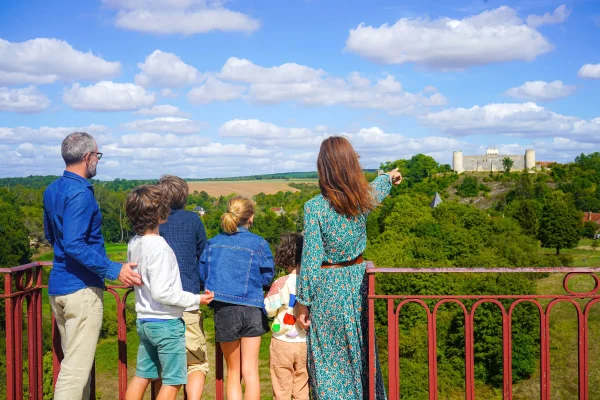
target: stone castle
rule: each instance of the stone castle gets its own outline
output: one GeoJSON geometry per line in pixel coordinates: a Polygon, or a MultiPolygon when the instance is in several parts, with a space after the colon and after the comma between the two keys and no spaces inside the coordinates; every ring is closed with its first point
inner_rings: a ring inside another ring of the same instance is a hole
{"type": "Polygon", "coordinates": [[[492,172],[504,170],[502,160],[507,157],[513,160],[512,171],[532,170],[536,168],[535,150],[531,149],[526,150],[525,155],[500,155],[497,148],[488,148],[485,156],[463,156],[462,151],[453,151],[453,165],[452,169],[459,174],[466,171],[488,171],[492,172]]]}

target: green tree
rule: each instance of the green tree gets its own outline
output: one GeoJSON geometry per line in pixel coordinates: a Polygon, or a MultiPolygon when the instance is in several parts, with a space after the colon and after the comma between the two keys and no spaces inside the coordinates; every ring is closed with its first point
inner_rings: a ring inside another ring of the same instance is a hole
{"type": "Polygon", "coordinates": [[[583,237],[588,238],[594,238],[596,233],[600,229],[600,225],[599,225],[595,222],[591,221],[587,221],[583,224],[582,235],[583,237]]]}
{"type": "Polygon", "coordinates": [[[502,159],[502,163],[504,170],[506,174],[509,174],[514,164],[514,161],[510,158],[508,157],[506,157],[502,159]]]}
{"type": "Polygon", "coordinates": [[[578,244],[582,231],[582,225],[581,221],[582,213],[576,209],[572,203],[559,198],[554,198],[547,201],[543,208],[542,216],[540,222],[539,233],[538,237],[543,247],[556,249],[556,254],[559,255],[561,249],[575,248],[578,244]]]}
{"type": "Polygon", "coordinates": [[[457,194],[461,197],[474,197],[478,195],[480,191],[480,186],[479,181],[476,177],[470,176],[466,176],[463,180],[460,185],[457,186],[457,194]]]}
{"type": "Polygon", "coordinates": [[[6,188],[0,188],[0,267],[14,267],[29,262],[31,253],[29,243],[28,231],[25,226],[24,219],[17,206],[14,205],[14,200],[6,188]]]}
{"type": "Polygon", "coordinates": [[[509,215],[517,221],[525,234],[535,237],[538,235],[541,212],[542,212],[542,207],[540,203],[534,200],[523,199],[525,200],[518,200],[511,203],[508,208],[509,215]]]}

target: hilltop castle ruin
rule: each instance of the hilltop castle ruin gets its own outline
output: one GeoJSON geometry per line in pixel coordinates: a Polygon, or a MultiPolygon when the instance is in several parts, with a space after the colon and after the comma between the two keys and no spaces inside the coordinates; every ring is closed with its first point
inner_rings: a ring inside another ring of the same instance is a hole
{"type": "Polygon", "coordinates": [[[512,171],[530,170],[535,169],[536,164],[535,157],[535,150],[531,149],[526,150],[525,155],[500,155],[498,148],[488,148],[485,156],[463,156],[462,151],[453,151],[453,164],[452,168],[455,172],[460,173],[467,171],[488,171],[492,172],[504,170],[502,160],[507,157],[513,160],[512,171]]]}

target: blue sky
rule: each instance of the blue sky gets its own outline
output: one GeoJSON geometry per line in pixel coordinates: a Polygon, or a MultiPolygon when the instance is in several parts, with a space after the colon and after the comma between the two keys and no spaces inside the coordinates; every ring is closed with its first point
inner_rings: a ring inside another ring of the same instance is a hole
{"type": "Polygon", "coordinates": [[[24,176],[32,174],[58,174],[64,169],[60,154],[60,140],[73,130],[88,130],[97,140],[104,157],[99,168],[98,178],[151,178],[167,172],[197,178],[291,171],[314,170],[319,144],[328,135],[345,134],[355,146],[365,167],[374,168],[382,162],[424,153],[448,164],[455,149],[470,155],[484,153],[487,146],[497,146],[504,154],[523,154],[526,148],[535,148],[538,160],[570,161],[578,154],[600,150],[600,2],[590,0],[466,1],[380,1],[141,0],[37,1],[4,2],[0,7],[0,176],[24,176]]]}

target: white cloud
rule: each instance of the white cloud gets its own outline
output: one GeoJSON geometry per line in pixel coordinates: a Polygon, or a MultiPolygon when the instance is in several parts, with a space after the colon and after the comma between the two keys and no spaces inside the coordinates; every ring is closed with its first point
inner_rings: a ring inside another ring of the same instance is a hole
{"type": "Polygon", "coordinates": [[[245,157],[262,157],[267,156],[273,152],[268,149],[262,149],[249,147],[244,144],[232,144],[210,143],[209,145],[193,148],[185,149],[184,153],[189,156],[196,157],[209,157],[213,158],[242,156],[245,157]]]}
{"type": "Polygon", "coordinates": [[[535,15],[529,15],[527,18],[527,25],[528,25],[534,28],[544,25],[551,24],[559,24],[563,22],[567,19],[571,12],[572,11],[565,6],[567,5],[562,5],[557,7],[552,14],[548,13],[548,12],[541,16],[535,15]]]}
{"type": "Polygon", "coordinates": [[[169,0],[165,1],[149,0],[101,0],[106,5],[117,10],[116,25],[125,29],[156,34],[177,34],[190,35],[214,31],[241,32],[251,33],[259,29],[260,25],[259,21],[243,13],[224,8],[221,1],[195,0],[169,0]]]}
{"type": "Polygon", "coordinates": [[[172,134],[161,135],[157,133],[153,133],[143,132],[145,133],[128,134],[122,135],[120,139],[119,146],[125,148],[179,148],[194,147],[206,145],[209,141],[208,139],[197,135],[192,135],[180,136],[172,134]]]}
{"type": "Polygon", "coordinates": [[[281,65],[268,68],[257,65],[246,59],[241,59],[234,57],[230,57],[226,62],[219,75],[220,79],[249,83],[277,83],[304,82],[316,80],[326,74],[322,69],[316,70],[312,68],[294,63],[286,63],[281,65]]]}
{"type": "Polygon", "coordinates": [[[39,112],[47,108],[51,103],[45,95],[37,90],[33,85],[28,87],[19,89],[12,89],[5,87],[0,87],[0,111],[4,111],[24,113],[34,113],[39,112]]]}
{"type": "Polygon", "coordinates": [[[239,139],[258,148],[278,149],[284,153],[278,159],[299,162],[310,162],[313,169],[318,147],[324,139],[333,135],[342,135],[348,138],[356,149],[362,156],[361,161],[368,167],[376,167],[382,162],[411,156],[417,153],[439,153],[449,157],[452,151],[458,148],[465,147],[465,143],[453,138],[431,136],[420,138],[411,138],[397,133],[387,133],[378,127],[363,128],[353,132],[329,132],[325,133],[305,128],[286,128],[270,123],[254,119],[248,120],[235,119],[224,123],[220,128],[220,136],[239,139]],[[306,152],[286,155],[290,149],[313,149],[313,152],[306,152]]]}
{"type": "Polygon", "coordinates": [[[237,85],[223,82],[210,76],[204,84],[189,91],[187,96],[189,101],[194,104],[205,104],[217,101],[228,101],[241,98],[246,89],[246,86],[237,85]]]}
{"type": "Polygon", "coordinates": [[[141,72],[135,76],[135,83],[147,87],[165,87],[169,88],[180,87],[198,82],[202,76],[196,68],[183,62],[178,56],[172,53],[163,52],[159,50],[156,50],[147,57],[143,63],[138,63],[141,72]]]}
{"type": "Polygon", "coordinates": [[[131,122],[121,125],[126,129],[147,132],[163,132],[185,134],[190,134],[199,132],[202,126],[195,121],[186,118],[170,117],[160,117],[160,118],[141,120],[131,122]]]}
{"type": "Polygon", "coordinates": [[[66,89],[63,95],[63,101],[74,109],[94,111],[131,111],[150,106],[155,102],[156,98],[155,94],[151,92],[147,92],[145,88],[131,83],[117,83],[110,81],[102,81],[96,84],[88,86],[82,86],[78,83],[74,83],[69,89],[66,89]]]}
{"type": "Polygon", "coordinates": [[[285,102],[295,102],[307,107],[340,105],[353,108],[385,110],[394,115],[410,115],[425,111],[429,107],[433,107],[446,104],[446,98],[432,86],[428,86],[418,93],[405,92],[401,83],[396,80],[394,76],[388,75],[374,82],[355,71],[350,73],[345,79],[330,75],[323,70],[293,63],[289,63],[268,67],[257,65],[248,60],[233,57],[228,59],[219,72],[204,74],[209,77],[202,86],[192,89],[188,94],[188,101],[197,104],[205,104],[217,101],[227,101],[242,98],[257,104],[273,104],[285,102]]]}
{"type": "Polygon", "coordinates": [[[356,28],[350,30],[346,45],[346,49],[368,59],[387,64],[400,64],[411,62],[438,69],[461,69],[473,66],[519,60],[530,61],[543,54],[548,52],[554,48],[541,33],[524,23],[514,10],[506,6],[501,7],[459,20],[444,18],[433,20],[421,18],[402,18],[393,25],[384,24],[379,27],[368,26],[361,24],[356,28]]]}
{"type": "Polygon", "coordinates": [[[565,116],[546,109],[532,102],[524,103],[489,104],[482,107],[476,106],[469,108],[456,108],[448,109],[438,112],[434,112],[420,118],[422,123],[436,127],[449,134],[457,136],[479,134],[492,135],[490,134],[522,135],[542,137],[554,137],[559,136],[583,139],[595,142],[600,142],[600,118],[589,120],[583,120],[577,117],[565,116]]]}
{"type": "Polygon", "coordinates": [[[64,138],[72,132],[81,131],[87,132],[94,136],[98,143],[102,143],[107,134],[107,129],[105,126],[92,124],[92,125],[77,127],[53,127],[43,126],[37,129],[23,126],[12,128],[0,127],[0,142],[10,142],[15,143],[28,142],[36,144],[43,143],[56,143],[60,144],[64,138]]]}
{"type": "Polygon", "coordinates": [[[440,106],[446,104],[446,98],[439,93],[413,93],[402,91],[402,85],[393,78],[389,76],[378,81],[373,85],[370,81],[357,73],[353,73],[346,79],[327,76],[317,80],[304,82],[282,83],[256,83],[251,85],[248,96],[252,101],[263,104],[270,104],[288,101],[294,101],[306,106],[330,106],[341,105],[353,108],[386,110],[395,115],[408,115],[417,113],[428,107],[440,106]]]}
{"type": "Polygon", "coordinates": [[[586,65],[582,66],[578,73],[578,76],[582,78],[593,79],[600,79],[600,64],[584,64],[586,65]]]}
{"type": "Polygon", "coordinates": [[[16,85],[23,84],[48,84],[60,80],[66,82],[78,80],[95,80],[117,76],[121,71],[121,64],[117,62],[109,62],[90,52],[85,53],[74,49],[70,44],[62,40],[45,38],[39,38],[15,44],[0,38],[0,84],[16,85]]]}
{"type": "Polygon", "coordinates": [[[552,82],[538,81],[533,81],[525,82],[522,86],[509,89],[505,94],[511,97],[525,100],[538,101],[550,101],[571,95],[575,92],[577,86],[571,85],[565,85],[560,79],[552,82]]]}
{"type": "Polygon", "coordinates": [[[155,105],[151,108],[146,108],[138,110],[133,114],[148,116],[170,116],[181,117],[189,115],[182,111],[177,107],[172,105],[164,104],[159,105],[155,105]]]}

